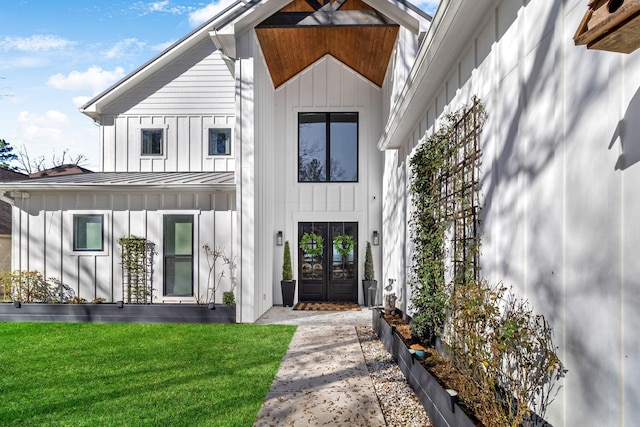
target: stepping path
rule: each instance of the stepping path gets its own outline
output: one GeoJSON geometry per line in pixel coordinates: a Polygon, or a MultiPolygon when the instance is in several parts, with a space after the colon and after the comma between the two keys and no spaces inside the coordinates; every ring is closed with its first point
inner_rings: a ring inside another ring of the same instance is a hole
{"type": "Polygon", "coordinates": [[[364,359],[355,328],[351,326],[340,326],[314,325],[310,322],[299,325],[296,331],[256,420],[254,427],[271,426],[325,425],[338,426],[386,426],[384,418],[369,374],[364,359]]]}

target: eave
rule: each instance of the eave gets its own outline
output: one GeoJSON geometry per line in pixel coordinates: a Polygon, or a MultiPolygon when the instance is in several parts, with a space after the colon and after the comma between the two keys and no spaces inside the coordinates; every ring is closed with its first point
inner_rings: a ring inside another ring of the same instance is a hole
{"type": "MultiPolygon", "coordinates": [[[[327,54],[342,62],[378,86],[382,86],[390,58],[396,43],[400,26],[395,22],[360,0],[336,0],[316,9],[312,7],[314,1],[296,0],[260,22],[255,28],[258,39],[275,87],[278,87],[327,54]]],[[[418,20],[407,15],[406,21],[414,20],[416,25],[411,30],[419,28],[418,20]]]]}
{"type": "Polygon", "coordinates": [[[383,150],[400,148],[406,141],[415,127],[437,95],[453,66],[461,49],[473,39],[474,34],[488,14],[492,12],[497,0],[443,0],[420,48],[416,59],[398,99],[393,106],[388,120],[378,144],[378,149],[383,150]]]}

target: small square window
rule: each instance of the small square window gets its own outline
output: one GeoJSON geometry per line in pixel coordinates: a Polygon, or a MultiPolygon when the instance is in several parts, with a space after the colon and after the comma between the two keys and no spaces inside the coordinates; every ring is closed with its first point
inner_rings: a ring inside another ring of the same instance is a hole
{"type": "Polygon", "coordinates": [[[103,251],[103,215],[73,215],[73,251],[103,251]]]}
{"type": "Polygon", "coordinates": [[[208,138],[208,155],[231,155],[231,129],[225,128],[210,128],[208,138]]]}
{"type": "Polygon", "coordinates": [[[142,155],[163,155],[163,129],[142,129],[142,155]]]}

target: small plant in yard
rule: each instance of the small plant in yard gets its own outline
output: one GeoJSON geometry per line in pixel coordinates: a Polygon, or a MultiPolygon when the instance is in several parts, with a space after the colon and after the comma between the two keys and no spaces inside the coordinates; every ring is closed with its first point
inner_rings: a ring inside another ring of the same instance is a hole
{"type": "Polygon", "coordinates": [[[60,280],[55,278],[45,279],[42,273],[36,270],[26,271],[20,270],[16,270],[12,272],[5,272],[0,280],[2,283],[3,300],[9,300],[20,301],[24,303],[67,303],[75,296],[74,291],[60,280]]]}
{"type": "Polygon", "coordinates": [[[236,304],[235,299],[235,290],[237,283],[236,271],[237,267],[235,255],[228,256],[223,252],[222,256],[224,263],[228,267],[231,284],[231,290],[223,292],[223,304],[226,306],[232,306],[236,304]]]}
{"type": "Polygon", "coordinates": [[[205,304],[212,302],[215,303],[216,299],[216,292],[218,289],[221,281],[224,276],[224,271],[222,270],[216,274],[217,262],[223,255],[223,250],[221,247],[211,248],[208,244],[204,244],[202,248],[205,253],[205,257],[208,266],[207,287],[204,301],[198,301],[205,304]]]}

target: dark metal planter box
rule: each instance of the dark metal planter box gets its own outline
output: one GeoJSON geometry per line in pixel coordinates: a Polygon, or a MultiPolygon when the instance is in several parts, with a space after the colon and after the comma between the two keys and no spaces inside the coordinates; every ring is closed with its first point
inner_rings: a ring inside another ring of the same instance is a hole
{"type": "Polygon", "coordinates": [[[14,321],[70,322],[125,323],[236,323],[236,306],[229,306],[217,305],[215,310],[210,309],[206,306],[191,304],[123,304],[121,309],[117,303],[89,304],[28,304],[0,303],[0,321],[14,321]]]}
{"type": "Polygon", "coordinates": [[[381,309],[377,308],[372,310],[372,324],[374,330],[382,342],[393,357],[422,404],[431,420],[436,427],[473,427],[477,425],[463,411],[451,396],[423,366],[413,356],[393,327],[384,320],[381,309]]]}

